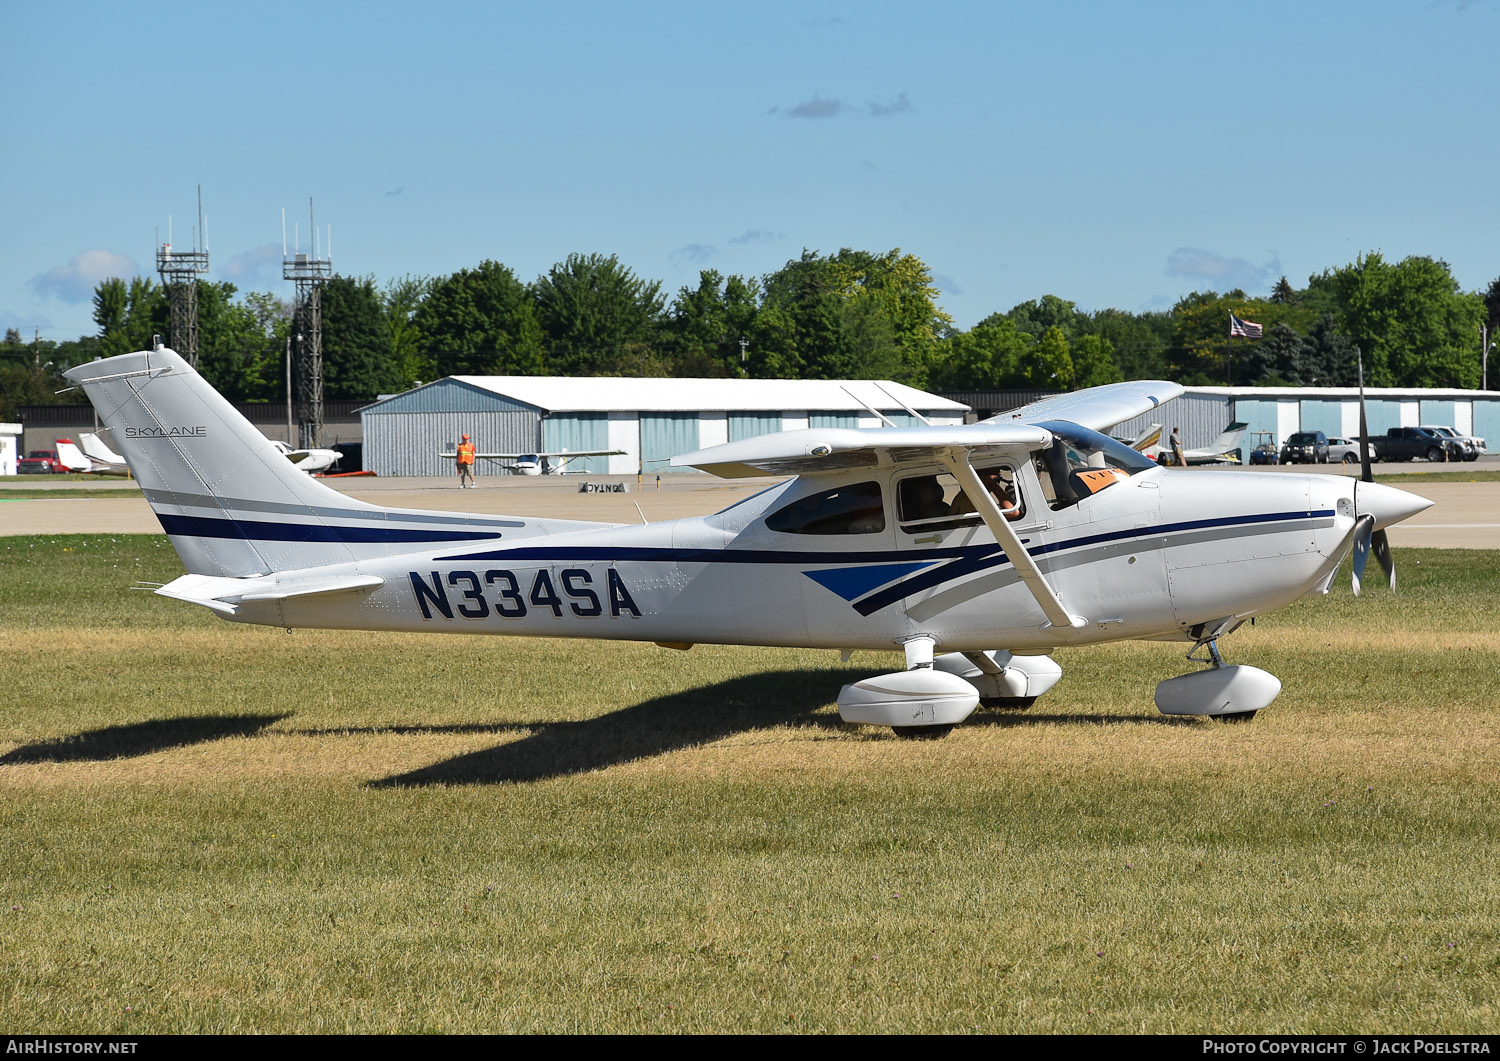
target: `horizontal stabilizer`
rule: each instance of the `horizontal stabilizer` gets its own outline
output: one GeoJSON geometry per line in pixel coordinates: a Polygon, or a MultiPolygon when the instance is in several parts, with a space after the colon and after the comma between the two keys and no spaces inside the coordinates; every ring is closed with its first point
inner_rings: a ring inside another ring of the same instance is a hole
{"type": "Polygon", "coordinates": [[[297,597],[333,594],[377,587],[384,584],[385,579],[374,575],[315,576],[304,578],[279,578],[275,576],[240,578],[189,574],[181,577],[155,591],[158,595],[202,605],[222,614],[233,615],[242,604],[276,601],[297,597]]]}

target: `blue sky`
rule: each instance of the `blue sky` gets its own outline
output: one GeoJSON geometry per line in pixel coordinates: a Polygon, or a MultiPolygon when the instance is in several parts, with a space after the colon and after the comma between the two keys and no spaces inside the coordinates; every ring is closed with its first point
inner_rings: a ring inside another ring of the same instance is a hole
{"type": "Polygon", "coordinates": [[[1215,3],[687,3],[502,2],[173,4],[0,1],[0,104],[6,148],[0,183],[0,325],[61,340],[92,333],[90,294],[101,277],[153,271],[156,236],[190,245],[201,183],[214,279],[290,296],[280,276],[282,207],[306,243],[309,196],[339,273],[443,275],[493,257],[529,281],[571,252],[609,252],[672,295],[705,268],[761,276],[802,252],[901,248],[927,262],[959,327],[1050,292],[1091,308],[1162,309],[1190,290],[1243,288],[1263,295],[1282,273],[1295,283],[1375,249],[1394,260],[1416,253],[1446,259],[1465,290],[1481,290],[1500,273],[1498,0],[1215,3]]]}

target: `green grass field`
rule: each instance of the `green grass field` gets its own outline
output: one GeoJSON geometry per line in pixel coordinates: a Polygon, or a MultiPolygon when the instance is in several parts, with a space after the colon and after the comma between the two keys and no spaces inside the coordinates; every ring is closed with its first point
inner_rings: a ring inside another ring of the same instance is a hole
{"type": "MultiPolygon", "coordinates": [[[[1469,470],[1438,470],[1380,474],[1376,473],[1374,477],[1376,481],[1398,486],[1404,483],[1439,482],[1467,483],[1472,482],[1493,482],[1500,481],[1500,470],[1486,469],[1469,470]]],[[[1449,465],[1432,467],[1442,467],[1453,468],[1449,465]]]]}
{"type": "Polygon", "coordinates": [[[161,536],[0,538],[0,844],[0,1025],[13,1032],[863,1032],[1488,1032],[1500,1022],[1500,726],[1499,552],[1400,551],[1401,589],[1307,600],[1223,641],[1228,658],[1269,668],[1286,686],[1278,702],[1247,725],[1162,718],[1150,702],[1154,683],[1187,670],[1184,644],[1131,644],[1059,653],[1064,681],[1027,713],[980,713],[942,742],[912,742],[840,723],[832,702],[841,683],[897,667],[898,656],[700,646],[687,654],[636,645],[272,630],[237,626],[130,587],[182,573],[161,536]]]}

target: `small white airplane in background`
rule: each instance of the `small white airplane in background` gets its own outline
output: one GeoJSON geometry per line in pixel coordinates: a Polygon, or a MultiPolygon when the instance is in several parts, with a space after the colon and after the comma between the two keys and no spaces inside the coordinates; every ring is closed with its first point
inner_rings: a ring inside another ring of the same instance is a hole
{"type": "Polygon", "coordinates": [[[79,445],[68,439],[55,439],[59,458],[70,472],[101,475],[129,476],[130,470],[124,458],[111,450],[94,433],[84,433],[79,435],[79,445]]]}
{"type": "MultiPolygon", "coordinates": [[[[1243,444],[1249,425],[1235,420],[1209,446],[1184,449],[1184,457],[1190,466],[1209,464],[1240,464],[1240,458],[1236,452],[1243,444]]],[[[1163,444],[1160,440],[1160,428],[1154,444],[1137,444],[1136,448],[1155,460],[1170,462],[1175,459],[1169,440],[1163,444]]]]}
{"type": "Polygon", "coordinates": [[[284,627],[430,631],[644,641],[682,650],[697,642],[903,652],[906,668],[844,686],[836,700],[845,721],[890,726],[903,736],[941,736],[983,703],[1024,708],[1061,676],[1052,650],[1130,639],[1183,641],[1202,669],[1158,684],[1155,702],[1164,713],[1247,719],[1277,696],[1281,682],[1258,667],[1224,665],[1217,641],[1253,617],[1328,590],[1343,558],[1352,554],[1356,592],[1372,548],[1395,586],[1385,528],[1430,507],[1426,499],[1370,480],[1339,476],[1172,470],[1099,433],[1180,394],[1176,383],[1128,382],[1060,396],[974,425],[799,430],[746,439],[675,457],[672,462],[728,477],[785,477],[716,514],[643,525],[385,508],[349,498],[299,473],[179,356],[161,346],[69,369],[125,448],[143,491],[189,572],[155,592],[209,608],[229,621],[284,627]]]}
{"type": "Polygon", "coordinates": [[[342,453],[334,449],[318,448],[296,449],[279,440],[272,440],[270,444],[281,453],[299,470],[310,474],[316,472],[324,471],[336,464],[342,457],[342,453]]]}
{"type": "MultiPolygon", "coordinates": [[[[624,450],[594,451],[572,451],[565,450],[557,452],[537,453],[475,453],[476,459],[511,461],[507,469],[513,473],[530,476],[565,473],[567,465],[573,460],[586,457],[624,455],[624,450]]],[[[456,461],[456,452],[441,452],[440,457],[456,461]]]]}

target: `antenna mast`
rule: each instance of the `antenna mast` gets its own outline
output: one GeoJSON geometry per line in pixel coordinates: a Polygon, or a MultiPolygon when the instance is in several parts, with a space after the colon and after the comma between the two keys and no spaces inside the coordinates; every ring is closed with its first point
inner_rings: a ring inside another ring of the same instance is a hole
{"type": "MultiPolygon", "coordinates": [[[[170,314],[169,333],[170,345],[196,369],[199,362],[199,336],[197,306],[197,277],[209,271],[209,259],[205,237],[201,249],[195,240],[191,251],[174,250],[171,243],[171,219],[169,214],[169,239],[156,247],[156,265],[168,297],[170,314]]],[[[202,197],[200,184],[198,190],[199,234],[203,232],[202,197]]]]}
{"type": "MultiPolygon", "coordinates": [[[[297,285],[293,327],[292,363],[299,423],[299,443],[302,448],[314,448],[320,445],[324,418],[323,389],[321,289],[331,276],[331,260],[314,253],[302,253],[295,243],[292,257],[286,257],[284,245],[283,276],[297,285]]],[[[313,200],[309,197],[310,223],[313,217],[313,200]]],[[[314,227],[313,242],[317,238],[314,227]]]]}

